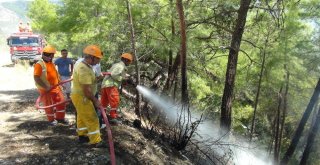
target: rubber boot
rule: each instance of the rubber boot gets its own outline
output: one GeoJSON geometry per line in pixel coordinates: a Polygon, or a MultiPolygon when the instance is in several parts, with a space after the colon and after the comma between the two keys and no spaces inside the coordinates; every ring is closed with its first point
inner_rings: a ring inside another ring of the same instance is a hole
{"type": "Polygon", "coordinates": [[[117,114],[116,110],[111,110],[110,113],[110,117],[111,119],[109,121],[111,125],[116,125],[121,124],[121,120],[120,122],[117,118],[117,114]]]}

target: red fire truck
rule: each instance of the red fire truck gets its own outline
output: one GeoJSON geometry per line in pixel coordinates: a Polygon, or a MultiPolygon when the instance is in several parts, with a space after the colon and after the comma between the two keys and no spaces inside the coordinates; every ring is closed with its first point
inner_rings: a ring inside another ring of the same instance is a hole
{"type": "Polygon", "coordinates": [[[28,60],[31,64],[37,62],[40,58],[41,60],[41,52],[45,45],[45,40],[43,36],[38,34],[34,34],[31,32],[21,32],[17,33],[12,33],[7,39],[7,44],[10,48],[11,60],[15,63],[19,60],[28,60]]]}

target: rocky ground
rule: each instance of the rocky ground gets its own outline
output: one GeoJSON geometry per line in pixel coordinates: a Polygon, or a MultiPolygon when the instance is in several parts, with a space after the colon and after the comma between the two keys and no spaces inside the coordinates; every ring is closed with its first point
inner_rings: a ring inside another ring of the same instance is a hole
{"type": "MultiPolygon", "coordinates": [[[[32,77],[32,67],[25,65],[13,65],[9,62],[5,63],[1,59],[0,76],[0,138],[0,164],[96,164],[109,164],[109,148],[101,149],[94,149],[87,146],[78,144],[76,133],[74,126],[58,125],[53,127],[48,125],[44,113],[35,109],[35,100],[38,95],[34,87],[32,77]]],[[[164,142],[155,136],[145,136],[142,130],[137,129],[132,126],[133,120],[135,119],[130,110],[123,109],[124,118],[122,124],[117,126],[113,126],[112,129],[117,164],[191,164],[186,157],[173,150],[164,142]]],[[[74,113],[70,108],[67,114],[67,118],[74,124],[74,113]]],[[[102,130],[102,135],[106,141],[106,132],[102,130]]]]}

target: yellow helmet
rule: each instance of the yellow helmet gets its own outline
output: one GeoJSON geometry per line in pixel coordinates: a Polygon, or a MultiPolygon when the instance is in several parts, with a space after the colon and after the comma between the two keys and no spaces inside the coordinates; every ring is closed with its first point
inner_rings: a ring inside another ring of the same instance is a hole
{"type": "Polygon", "coordinates": [[[103,57],[101,49],[97,46],[95,45],[90,45],[86,47],[83,51],[84,54],[90,55],[94,56],[98,58],[102,58],[103,57]]]}
{"type": "Polygon", "coordinates": [[[121,55],[121,59],[122,58],[128,59],[131,63],[133,60],[133,55],[129,53],[125,53],[121,55]]]}
{"type": "Polygon", "coordinates": [[[56,51],[55,47],[51,46],[52,45],[48,45],[44,47],[43,52],[44,53],[54,53],[55,55],[56,51]]]}

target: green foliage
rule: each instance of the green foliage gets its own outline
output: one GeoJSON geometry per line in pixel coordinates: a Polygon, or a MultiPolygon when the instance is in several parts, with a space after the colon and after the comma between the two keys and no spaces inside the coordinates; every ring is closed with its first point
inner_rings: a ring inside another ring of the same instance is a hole
{"type": "Polygon", "coordinates": [[[28,15],[32,20],[32,27],[34,31],[38,31],[46,35],[57,30],[57,23],[56,25],[57,20],[56,5],[49,2],[49,0],[35,0],[30,4],[29,9],[28,15]]]}
{"type": "MultiPolygon", "coordinates": [[[[319,70],[319,24],[319,14],[317,1],[313,0],[291,1],[256,1],[253,8],[249,10],[238,61],[233,106],[233,130],[243,135],[247,135],[251,122],[254,103],[258,89],[259,77],[262,79],[256,119],[256,132],[261,143],[268,146],[272,137],[272,127],[278,105],[278,95],[280,88],[284,87],[286,74],[290,73],[288,99],[288,109],[283,140],[283,151],[286,146],[309,100],[317,79],[319,70]],[[263,67],[262,60],[266,60],[263,67]]],[[[76,55],[80,55],[84,46],[88,44],[99,44],[106,55],[102,61],[102,67],[105,71],[114,61],[118,60],[121,53],[131,51],[131,38],[126,5],[125,1],[85,0],[63,0],[59,3],[54,4],[46,0],[35,0],[30,4],[29,15],[33,22],[33,28],[47,36],[47,40],[59,48],[68,48],[76,55]]],[[[188,1],[184,2],[187,31],[187,59],[190,102],[203,112],[210,114],[212,118],[218,118],[223,91],[231,37],[237,15],[240,1],[188,1]]],[[[173,52],[173,61],[180,50],[179,22],[176,10],[175,1],[159,0],[130,0],[136,40],[137,56],[139,57],[141,73],[152,78],[159,71],[167,72],[168,68],[169,52],[173,52]]],[[[160,90],[165,83],[164,78],[160,80],[160,90]]],[[[144,79],[144,83],[148,85],[153,84],[144,79]]]]}
{"type": "Polygon", "coordinates": [[[191,94],[196,100],[200,100],[204,98],[208,95],[212,93],[212,92],[209,85],[207,85],[208,82],[203,80],[202,78],[198,76],[193,74],[189,74],[190,76],[189,78],[191,86],[191,94]]]}
{"type": "Polygon", "coordinates": [[[233,120],[234,120],[233,125],[233,129],[237,132],[243,135],[246,135],[248,133],[248,129],[250,129],[251,122],[253,113],[253,107],[248,105],[244,106],[238,106],[240,107],[234,106],[237,107],[234,111],[234,115],[233,120]]]}

